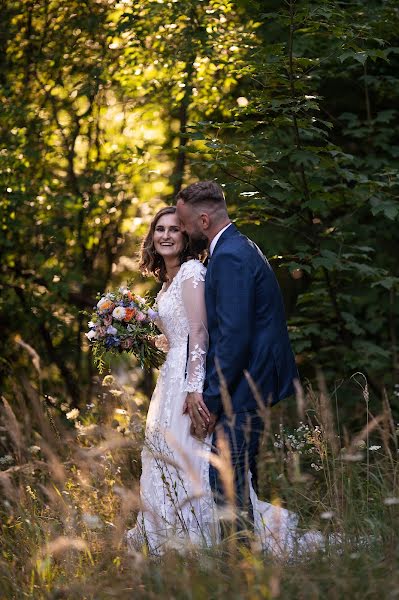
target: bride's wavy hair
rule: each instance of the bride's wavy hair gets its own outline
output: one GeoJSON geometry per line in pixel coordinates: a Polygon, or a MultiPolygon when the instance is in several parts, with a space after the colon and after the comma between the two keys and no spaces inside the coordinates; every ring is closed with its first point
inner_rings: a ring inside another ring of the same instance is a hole
{"type": "MultiPolygon", "coordinates": [[[[171,206],[162,208],[154,217],[150,224],[149,230],[142,242],[140,250],[139,267],[142,274],[146,276],[153,275],[158,281],[163,282],[167,281],[166,267],[163,257],[156,252],[154,244],[154,235],[155,229],[160,218],[167,214],[176,214],[176,207],[171,206]]],[[[182,264],[188,260],[193,259],[203,260],[205,255],[203,245],[199,242],[192,241],[185,232],[182,232],[185,244],[183,249],[179,256],[180,264],[182,264]]]]}

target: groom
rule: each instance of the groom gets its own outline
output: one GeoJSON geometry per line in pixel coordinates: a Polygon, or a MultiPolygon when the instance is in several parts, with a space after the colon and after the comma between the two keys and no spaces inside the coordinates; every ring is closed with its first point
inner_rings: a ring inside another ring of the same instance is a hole
{"type": "MultiPolygon", "coordinates": [[[[187,234],[194,240],[207,240],[210,258],[205,281],[205,295],[208,323],[209,340],[203,396],[197,393],[189,394],[186,402],[194,430],[213,432],[213,448],[218,448],[218,437],[228,439],[234,476],[236,505],[242,517],[237,522],[237,529],[243,530],[253,525],[253,512],[248,491],[248,468],[251,472],[254,489],[257,485],[257,460],[260,437],[264,424],[259,412],[258,401],[271,405],[294,393],[294,382],[298,375],[288,335],[281,293],[275,276],[268,262],[254,243],[239,232],[229,219],[223,189],[214,181],[199,181],[180,191],[176,199],[177,213],[187,234]],[[220,391],[221,374],[224,380],[231,400],[231,411],[227,410],[220,391]],[[257,390],[256,398],[246,376],[246,371],[257,390]]],[[[223,506],[226,500],[219,471],[210,465],[210,481],[216,502],[223,506]]]]}

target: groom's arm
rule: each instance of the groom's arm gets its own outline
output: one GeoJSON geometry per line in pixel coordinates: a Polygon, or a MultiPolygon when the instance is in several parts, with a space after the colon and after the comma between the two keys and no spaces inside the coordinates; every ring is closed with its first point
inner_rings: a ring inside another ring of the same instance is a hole
{"type": "MultiPolygon", "coordinates": [[[[212,283],[216,290],[216,310],[219,334],[216,340],[215,353],[215,358],[226,382],[228,390],[231,393],[243,374],[244,369],[247,368],[253,327],[255,318],[255,277],[243,255],[219,253],[212,259],[212,283]]],[[[204,400],[211,413],[218,413],[222,407],[222,402],[220,392],[220,381],[216,364],[212,364],[208,369],[207,378],[207,387],[204,393],[204,400]]]]}

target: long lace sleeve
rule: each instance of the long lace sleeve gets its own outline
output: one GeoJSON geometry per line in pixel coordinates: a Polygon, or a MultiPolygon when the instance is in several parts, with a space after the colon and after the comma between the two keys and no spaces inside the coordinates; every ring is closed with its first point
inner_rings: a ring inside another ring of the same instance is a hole
{"type": "Polygon", "coordinates": [[[184,265],[185,267],[182,279],[182,299],[189,326],[188,356],[187,365],[187,371],[184,391],[191,392],[202,392],[205,378],[205,373],[206,355],[208,348],[208,337],[207,322],[205,302],[205,267],[198,261],[190,261],[184,265]]]}

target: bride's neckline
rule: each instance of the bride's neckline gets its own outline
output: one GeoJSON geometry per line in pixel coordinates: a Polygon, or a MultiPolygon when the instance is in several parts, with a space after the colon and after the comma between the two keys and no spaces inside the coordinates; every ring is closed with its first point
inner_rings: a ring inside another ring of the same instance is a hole
{"type": "Polygon", "coordinates": [[[181,269],[181,266],[175,275],[172,279],[168,285],[167,282],[163,282],[163,285],[161,289],[161,293],[164,294],[171,288],[176,280],[181,269]]]}
{"type": "Polygon", "coordinates": [[[188,260],[186,263],[182,263],[182,264],[177,272],[169,284],[169,285],[165,286],[167,282],[163,282],[162,288],[161,289],[159,293],[159,297],[162,296],[167,293],[174,283],[178,278],[180,272],[182,268],[183,264],[187,264],[188,260]]]}

